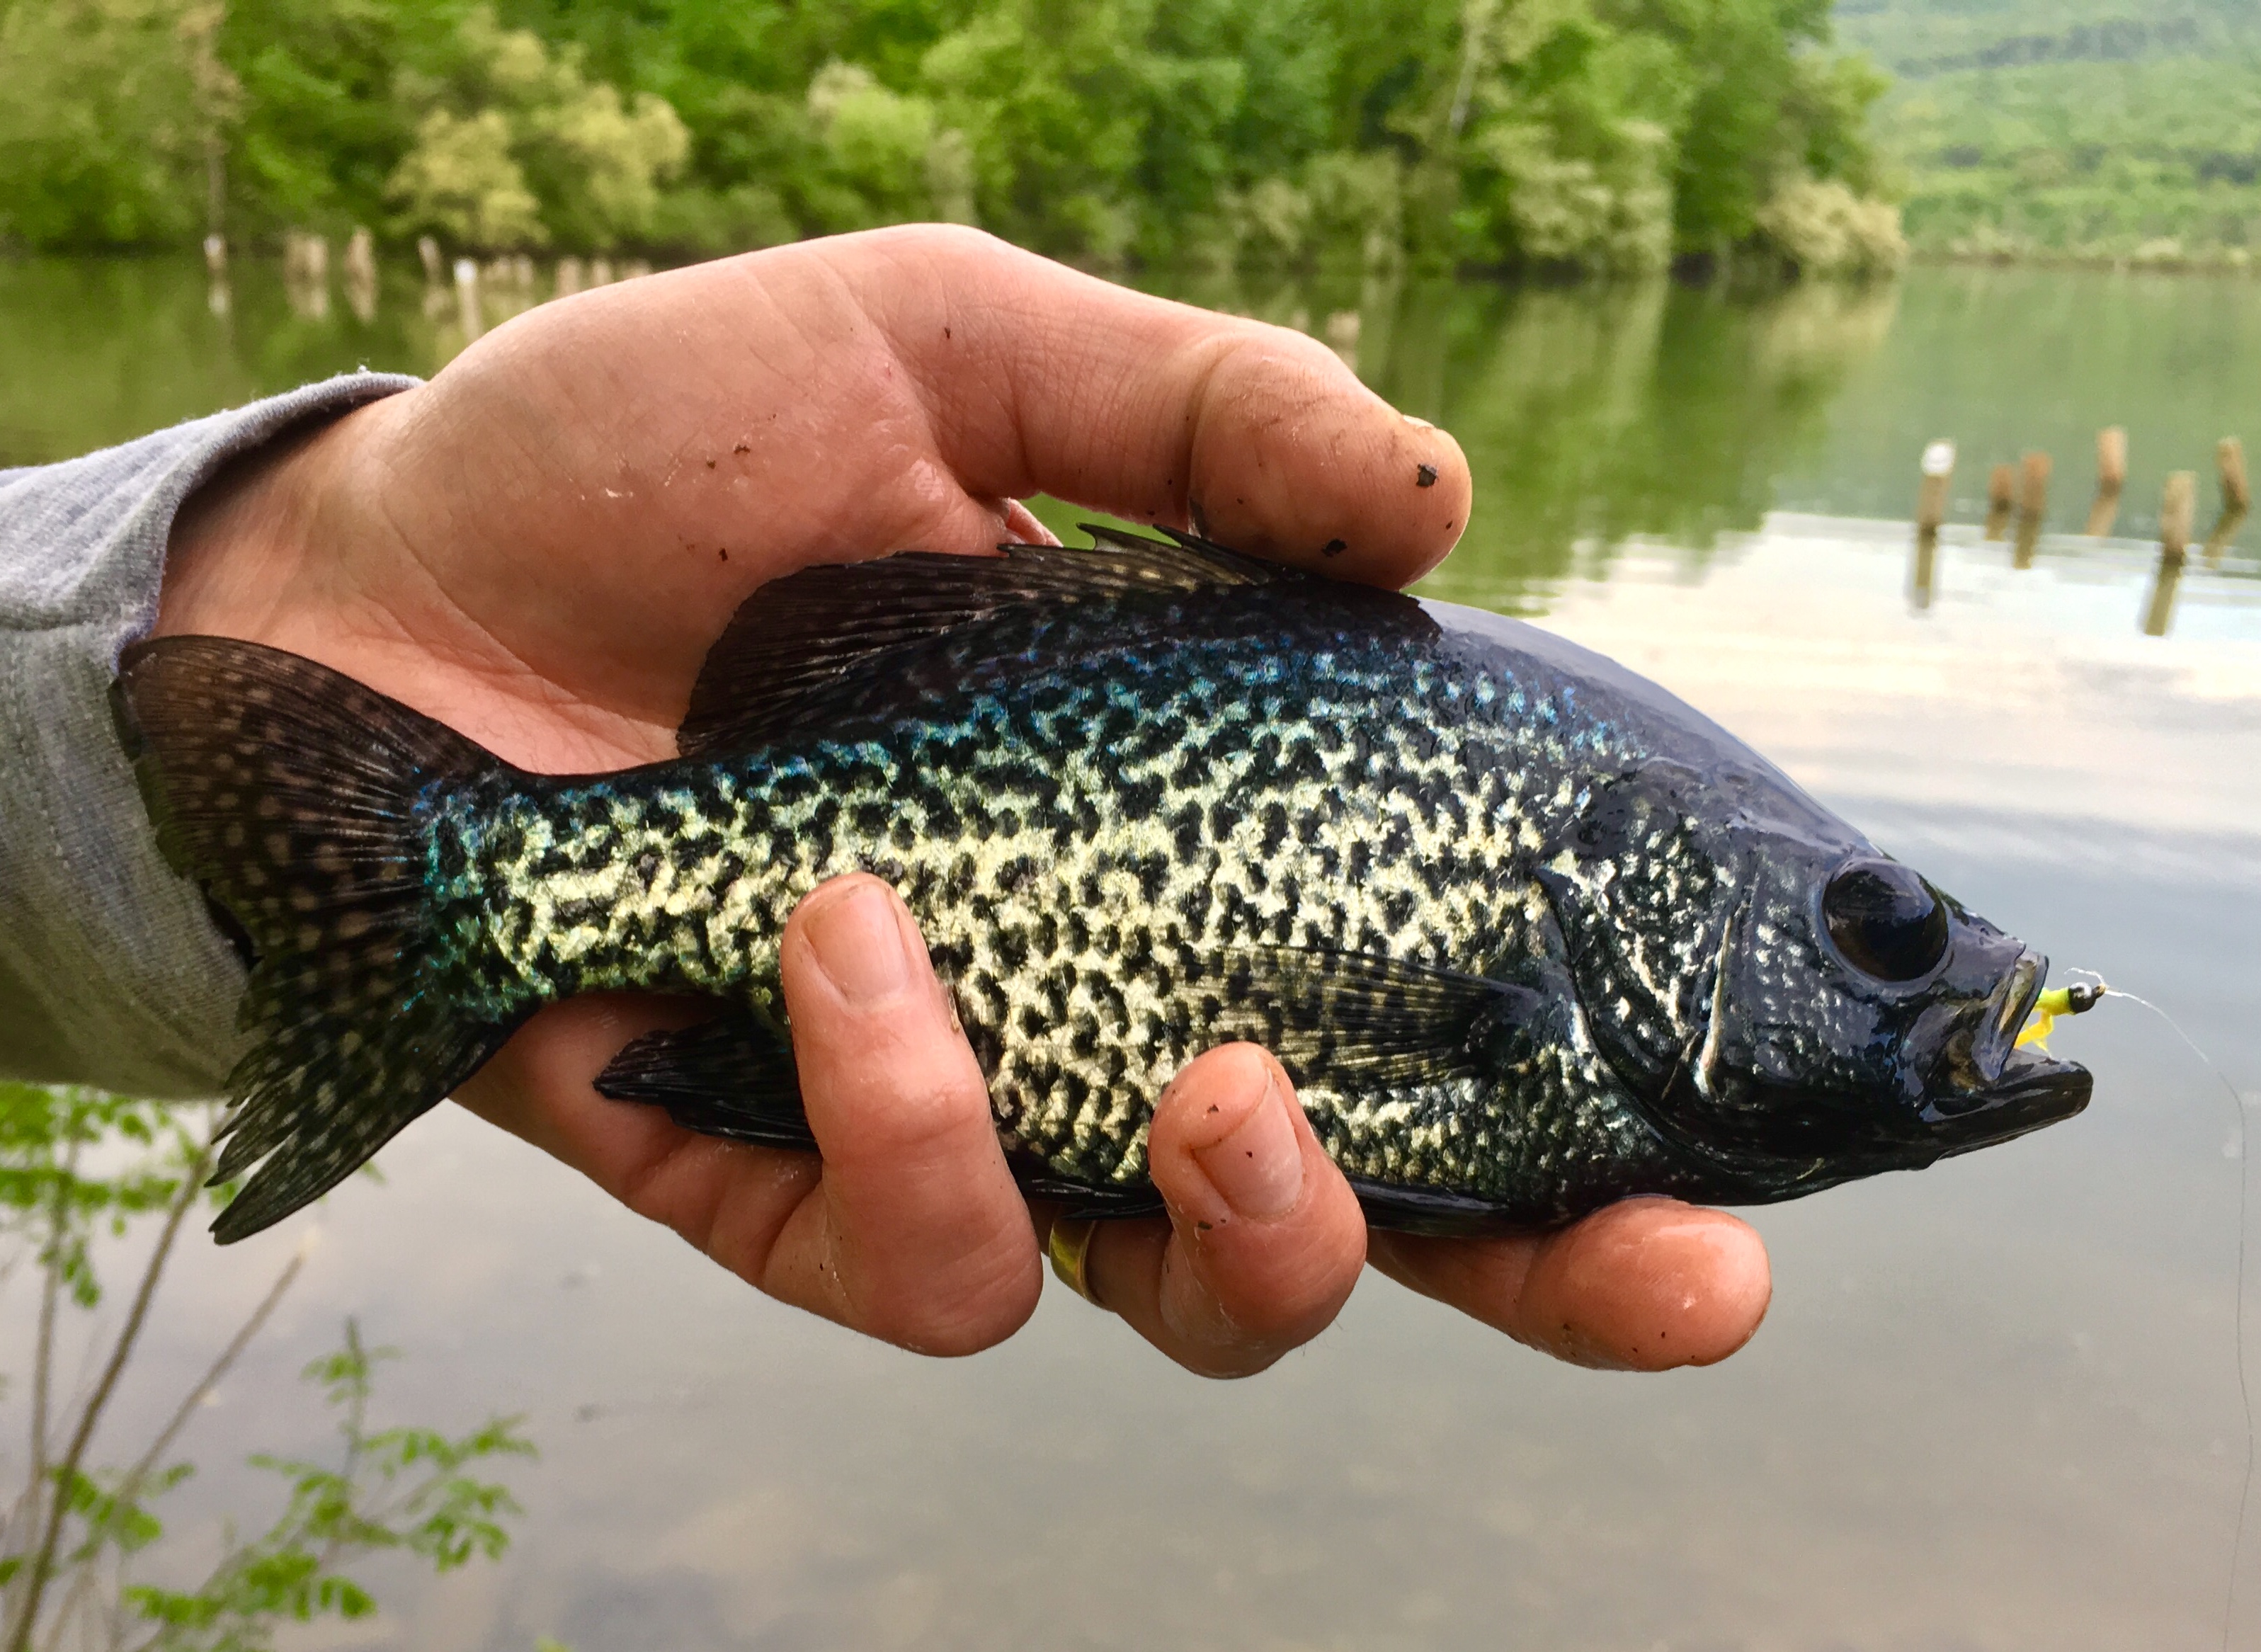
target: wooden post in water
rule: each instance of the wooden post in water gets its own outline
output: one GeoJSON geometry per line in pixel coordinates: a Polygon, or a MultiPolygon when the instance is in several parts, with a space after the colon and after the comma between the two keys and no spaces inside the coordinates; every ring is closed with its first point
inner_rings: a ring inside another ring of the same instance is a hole
{"type": "Polygon", "coordinates": [[[1993,466],[1989,478],[1988,506],[1984,538],[1990,542],[1999,542],[2006,539],[2014,505],[2016,471],[2009,463],[1999,463],[1993,466]]]}
{"type": "Polygon", "coordinates": [[[2251,508],[2251,495],[2241,440],[2227,436],[2218,444],[2217,456],[2222,493],[2222,512],[2206,543],[2205,553],[2208,565],[2217,564],[2251,508]]]}
{"type": "Polygon", "coordinates": [[[2128,442],[2125,428],[2114,427],[2100,431],[2097,443],[2098,488],[2085,531],[2092,537],[2109,536],[2114,526],[2127,476],[2128,442]]]}
{"type": "Polygon", "coordinates": [[[364,324],[373,320],[376,312],[378,287],[378,277],[371,232],[364,226],[355,226],[341,262],[348,301],[355,315],[364,324]]]}
{"type": "Polygon", "coordinates": [[[2143,628],[2146,636],[2160,638],[2167,635],[2192,535],[2195,512],[2196,473],[2185,471],[2171,474],[2167,480],[2161,515],[2161,553],[2143,628]]]}
{"type": "Polygon", "coordinates": [[[231,308],[231,296],[226,275],[228,249],[225,238],[216,231],[204,238],[203,250],[208,271],[208,310],[216,317],[225,317],[231,308]]]}
{"type": "Polygon", "coordinates": [[[1920,463],[1921,475],[1917,511],[1917,539],[1912,581],[1912,599],[1919,611],[1929,607],[1934,592],[1938,538],[1947,514],[1956,457],[1956,444],[1943,438],[1926,447],[1920,463]]]}
{"type": "Polygon", "coordinates": [[[2021,570],[2032,568],[2047,509],[2048,489],[2053,464],[2048,454],[2033,450],[2025,455],[2021,463],[2019,508],[2019,530],[2013,566],[2021,570]]]}
{"type": "Polygon", "coordinates": [[[480,295],[480,271],[476,261],[463,256],[456,260],[453,269],[461,325],[467,345],[477,341],[484,331],[480,295]]]}
{"type": "Polygon", "coordinates": [[[2196,478],[2193,472],[2172,472],[2167,481],[2162,508],[2161,535],[2163,549],[2178,557],[2186,556],[2192,535],[2195,514],[2196,478]]]}

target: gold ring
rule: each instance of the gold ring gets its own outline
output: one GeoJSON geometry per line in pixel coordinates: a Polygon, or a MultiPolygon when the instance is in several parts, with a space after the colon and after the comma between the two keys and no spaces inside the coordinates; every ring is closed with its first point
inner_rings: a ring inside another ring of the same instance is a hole
{"type": "Polygon", "coordinates": [[[1047,1243],[1047,1252],[1052,1270],[1061,1282],[1080,1296],[1095,1306],[1101,1305],[1088,1278],[1088,1261],[1091,1246],[1098,1224],[1094,1220],[1061,1217],[1052,1223],[1047,1243]]]}

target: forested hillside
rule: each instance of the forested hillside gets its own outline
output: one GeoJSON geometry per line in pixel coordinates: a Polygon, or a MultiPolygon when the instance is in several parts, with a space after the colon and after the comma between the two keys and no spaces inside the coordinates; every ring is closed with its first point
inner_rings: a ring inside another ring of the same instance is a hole
{"type": "Polygon", "coordinates": [[[1980,254],[2072,255],[2166,263],[2261,259],[2261,4],[2239,0],[1841,0],[1836,12],[1841,43],[1867,52],[1896,82],[1877,114],[1877,139],[1899,166],[1909,236],[1924,249],[1980,254]]]}
{"type": "Polygon", "coordinates": [[[1896,218],[1875,200],[1864,120],[1882,83],[1831,47],[1827,0],[0,0],[0,244],[54,248],[183,244],[216,227],[237,240],[368,225],[383,239],[430,234],[457,248],[716,251],[911,218],[974,221],[1037,248],[1103,266],[1193,259],[1272,264],[1405,258],[1432,267],[1652,269],[1679,255],[1752,255],[1812,269],[1870,267],[1898,257],[1896,218]]]}

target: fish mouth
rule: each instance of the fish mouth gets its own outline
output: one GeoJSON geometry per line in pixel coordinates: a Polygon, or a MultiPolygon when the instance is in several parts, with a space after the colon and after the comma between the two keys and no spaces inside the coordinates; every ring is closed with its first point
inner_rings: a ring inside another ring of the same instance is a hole
{"type": "Polygon", "coordinates": [[[2043,991],[2049,960],[2028,949],[2013,964],[1993,992],[1965,1024],[1965,1035],[1950,1040],[1942,1064],[1948,1088],[1926,1095],[1921,1118],[1932,1139],[1948,1156],[1996,1144],[2074,1116],[2085,1109],[2092,1092],[2092,1075],[2077,1064],[2057,1061],[2035,1050],[2019,1049],[2017,1041],[2043,991]]]}
{"type": "Polygon", "coordinates": [[[1923,1117],[1943,1156],[1950,1156],[1995,1145],[2074,1117],[2085,1110],[2092,1097],[2093,1080],[2087,1069],[2076,1064],[2057,1061],[2031,1050],[2013,1050],[1995,1082],[1974,1095],[1961,1095],[1927,1105],[1923,1117]]]}

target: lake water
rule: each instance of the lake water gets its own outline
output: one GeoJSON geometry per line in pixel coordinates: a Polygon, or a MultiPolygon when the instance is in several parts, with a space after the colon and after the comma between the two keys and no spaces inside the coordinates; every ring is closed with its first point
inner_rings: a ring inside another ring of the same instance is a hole
{"type": "MultiPolygon", "coordinates": [[[[1256,1382],[1220,1387],[1185,1375],[1057,1287],[1022,1337],[977,1360],[938,1365],[879,1347],[767,1303],[528,1149],[442,1109],[326,1204],[309,1272],[185,1447],[208,1468],[176,1504],[185,1530],[263,1490],[226,1465],[251,1449],[317,1449],[325,1421],[293,1375],[350,1314],[408,1357],[386,1373],[379,1407],[435,1423],[523,1411],[544,1456],[513,1478],[529,1515],[507,1562],[438,1581],[371,1568],[384,1616],[303,1644],[501,1651],[551,1634],[578,1648],[2205,1648],[2222,1645],[2249,1440],[2236,1359],[2241,1104],[2162,1024],[2111,1002],[2056,1040],[2097,1073],[2097,1102],[2081,1119],[2005,1148],[1755,1213],[1777,1269],[1774,1310],[1753,1347],[1718,1369],[1640,1378],[1560,1368],[1370,1275],[1332,1332],[1256,1382]]],[[[2261,535],[2186,572],[2166,636],[2146,636],[2157,500],[2168,470],[2209,471],[2216,437],[2261,432],[2261,285],[2094,275],[1919,269],[1895,289],[1743,298],[1678,290],[1356,289],[1229,295],[1235,305],[1312,327],[1354,312],[1360,370],[1404,407],[1452,427],[1476,466],[1477,514],[1434,593],[1523,613],[1653,675],[1750,739],[1886,847],[2054,957],[2168,1006],[2250,1101],[2261,1095],[2261,535]],[[1958,515],[1981,514],[1986,463],[2036,447],[2057,456],[2057,499],[2034,568],[1960,526],[1939,551],[1927,607],[1911,600],[1909,509],[1920,448],[1935,435],[1959,441],[1958,515]],[[2095,429],[2119,423],[2135,453],[2120,541],[2083,540],[2095,429]]],[[[318,317],[259,268],[240,273],[221,316],[188,265],[0,263],[0,464],[56,457],[355,363],[429,371],[462,338],[447,294],[429,309],[406,271],[365,322],[338,298],[318,317]]],[[[153,1415],[300,1240],[299,1223],[224,1253],[192,1246],[169,1285],[120,1424],[153,1415]]],[[[2261,1640],[2261,1535],[2246,1533],[2230,1641],[2261,1640]]]]}

